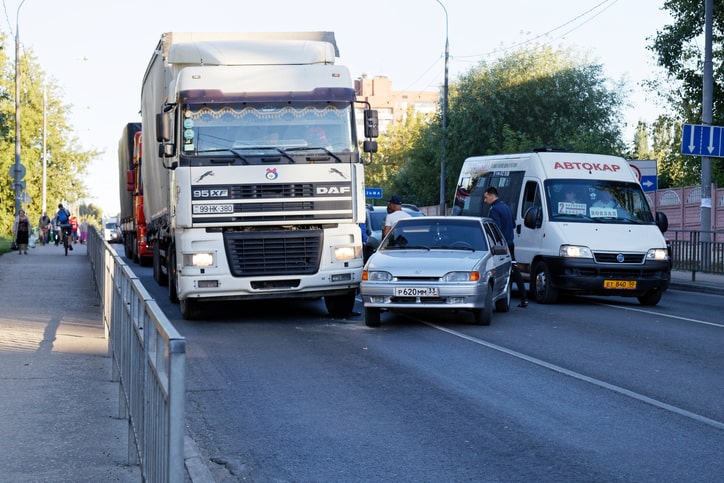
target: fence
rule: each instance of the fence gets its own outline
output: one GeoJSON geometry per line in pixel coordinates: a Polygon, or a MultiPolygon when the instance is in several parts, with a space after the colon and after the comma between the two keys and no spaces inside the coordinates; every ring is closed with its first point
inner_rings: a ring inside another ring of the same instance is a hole
{"type": "Polygon", "coordinates": [[[701,227],[701,186],[692,186],[690,187],[663,189],[647,193],[647,197],[653,212],[659,211],[665,213],[669,221],[669,231],[675,230],[710,231],[714,241],[724,242],[724,188],[717,189],[712,185],[711,192],[711,227],[701,227]]]}
{"type": "Polygon", "coordinates": [[[177,332],[131,270],[94,229],[89,234],[88,249],[95,281],[100,298],[104,324],[113,365],[113,381],[119,382],[119,417],[128,420],[128,464],[139,464],[144,482],[184,482],[184,456],[185,340],[177,332]]]}

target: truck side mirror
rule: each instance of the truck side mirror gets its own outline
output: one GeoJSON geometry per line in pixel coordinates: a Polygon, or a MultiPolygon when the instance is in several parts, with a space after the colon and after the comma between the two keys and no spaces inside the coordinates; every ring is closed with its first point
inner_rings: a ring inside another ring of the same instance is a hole
{"type": "Polygon", "coordinates": [[[363,143],[363,151],[367,153],[376,153],[378,150],[378,145],[376,141],[372,141],[366,140],[363,143]]]}
{"type": "Polygon", "coordinates": [[[366,109],[364,112],[364,131],[365,137],[370,138],[375,138],[379,136],[379,132],[378,113],[376,110],[366,109]]]}
{"type": "Polygon", "coordinates": [[[166,142],[170,141],[171,137],[170,120],[166,113],[158,113],[156,116],[156,132],[157,142],[166,142]]]}

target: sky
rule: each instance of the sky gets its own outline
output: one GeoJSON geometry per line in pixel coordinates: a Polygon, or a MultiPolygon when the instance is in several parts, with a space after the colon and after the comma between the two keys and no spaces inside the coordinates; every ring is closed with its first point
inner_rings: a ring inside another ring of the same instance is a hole
{"type": "Polygon", "coordinates": [[[3,0],[4,10],[0,26],[13,40],[18,26],[21,49],[31,49],[45,75],[61,89],[63,102],[71,107],[70,123],[82,147],[103,152],[89,169],[87,184],[91,192],[87,201],[101,207],[107,216],[119,211],[118,190],[117,147],[124,124],[140,121],[140,87],[146,67],[163,31],[334,31],[340,52],[337,64],[347,65],[353,78],[383,76],[391,78],[393,91],[437,90],[443,85],[445,40],[449,41],[449,82],[478,65],[480,61],[492,62],[511,49],[537,43],[559,48],[573,47],[604,67],[604,75],[614,81],[625,79],[631,92],[625,115],[630,137],[638,120],[653,121],[659,111],[655,101],[639,84],[657,74],[653,53],[647,49],[652,39],[671,19],[661,8],[662,0],[408,0],[367,0],[353,3],[343,0],[123,0],[8,0],[3,0]]]}

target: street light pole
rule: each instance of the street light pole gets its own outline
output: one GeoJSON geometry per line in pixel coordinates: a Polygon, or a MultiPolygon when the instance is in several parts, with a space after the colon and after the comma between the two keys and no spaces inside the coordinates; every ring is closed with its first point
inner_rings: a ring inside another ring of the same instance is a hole
{"type": "Polygon", "coordinates": [[[446,181],[445,182],[446,160],[447,126],[448,96],[448,83],[449,61],[449,48],[448,13],[444,5],[440,0],[435,0],[440,4],[444,11],[445,15],[445,29],[446,33],[445,50],[444,82],[443,93],[442,122],[442,151],[440,173],[440,215],[446,215],[445,193],[446,181]]]}
{"type": "Polygon", "coordinates": [[[16,14],[15,49],[15,154],[14,177],[15,207],[15,214],[17,215],[21,208],[21,200],[20,196],[21,192],[20,179],[21,165],[20,110],[20,106],[19,102],[20,94],[19,71],[20,67],[19,53],[20,49],[19,46],[20,42],[19,33],[19,17],[20,9],[26,0],[22,0],[18,6],[16,14]]]}
{"type": "Polygon", "coordinates": [[[47,199],[46,195],[47,191],[47,123],[47,89],[45,83],[43,86],[43,135],[42,158],[42,207],[41,209],[43,213],[47,210],[47,199]]]}

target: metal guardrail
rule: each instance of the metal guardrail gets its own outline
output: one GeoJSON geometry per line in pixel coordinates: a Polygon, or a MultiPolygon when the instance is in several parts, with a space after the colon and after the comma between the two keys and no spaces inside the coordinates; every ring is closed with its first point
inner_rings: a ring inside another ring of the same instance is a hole
{"type": "Polygon", "coordinates": [[[95,281],[100,299],[104,326],[113,363],[112,381],[119,382],[119,417],[128,420],[128,454],[129,464],[140,466],[144,482],[184,482],[184,428],[185,368],[185,339],[180,336],[131,270],[103,239],[96,229],[89,232],[88,249],[95,281]]]}
{"type": "Polygon", "coordinates": [[[714,241],[721,237],[721,232],[711,232],[687,230],[669,230],[665,233],[671,245],[673,264],[673,269],[692,272],[692,280],[694,280],[696,272],[719,274],[724,274],[724,242],[714,241]],[[703,233],[709,234],[709,241],[701,241],[703,233]]]}

